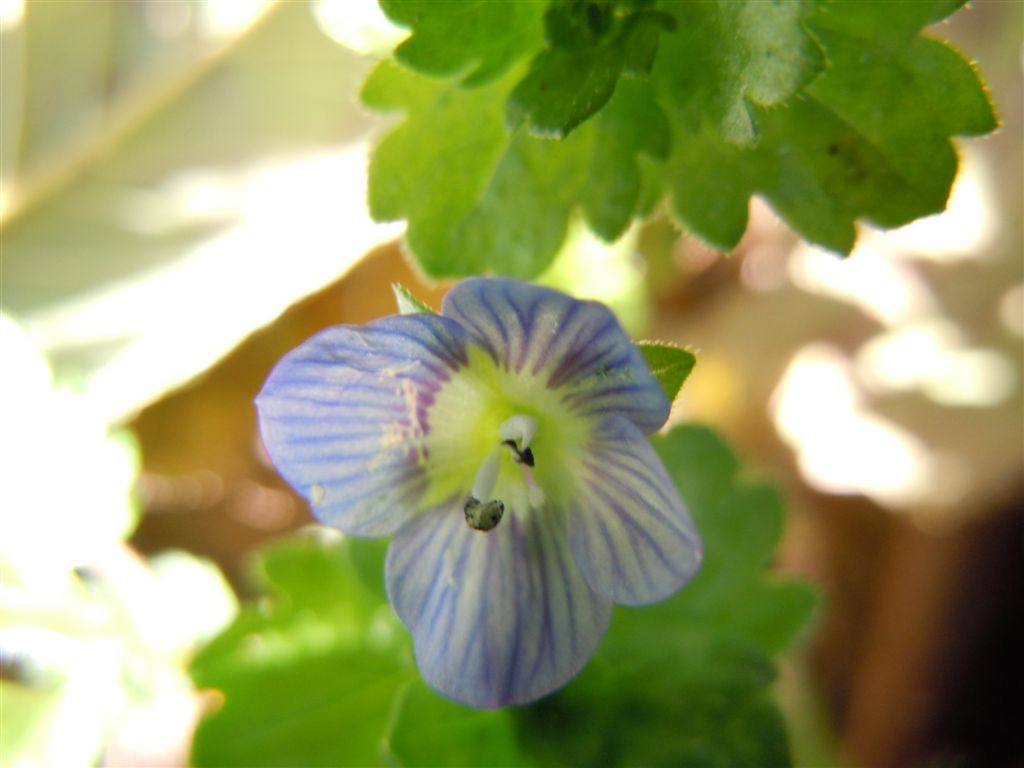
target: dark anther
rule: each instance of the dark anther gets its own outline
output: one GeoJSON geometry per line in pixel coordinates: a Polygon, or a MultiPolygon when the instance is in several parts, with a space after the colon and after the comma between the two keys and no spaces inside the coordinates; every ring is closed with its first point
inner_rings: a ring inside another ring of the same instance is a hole
{"type": "Polygon", "coordinates": [[[524,464],[529,467],[534,467],[534,457],[531,449],[528,447],[522,450],[521,451],[514,440],[510,439],[503,441],[503,444],[511,448],[515,455],[515,460],[519,463],[524,464]]]}
{"type": "Polygon", "coordinates": [[[504,512],[504,504],[499,500],[490,500],[484,503],[471,495],[467,500],[464,507],[464,513],[467,524],[472,528],[479,531],[489,531],[498,525],[504,512]]]}

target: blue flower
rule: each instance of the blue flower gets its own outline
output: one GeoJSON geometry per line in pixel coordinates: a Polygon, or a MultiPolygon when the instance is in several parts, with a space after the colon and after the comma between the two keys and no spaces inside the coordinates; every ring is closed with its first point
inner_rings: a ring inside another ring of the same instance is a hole
{"type": "Polygon", "coordinates": [[[612,603],[641,604],[666,598],[694,575],[701,558],[701,544],[687,511],[647,437],[665,423],[671,404],[613,314],[605,306],[508,278],[473,278],[457,284],[444,298],[441,314],[423,313],[386,317],[361,326],[340,326],[321,332],[284,357],[273,370],[257,400],[262,438],[278,470],[310,503],[317,518],[351,536],[394,536],[386,558],[386,588],[397,614],[413,635],[417,662],[425,680],[445,695],[479,708],[531,702],[568,682],[587,662],[608,626],[612,603]]]}

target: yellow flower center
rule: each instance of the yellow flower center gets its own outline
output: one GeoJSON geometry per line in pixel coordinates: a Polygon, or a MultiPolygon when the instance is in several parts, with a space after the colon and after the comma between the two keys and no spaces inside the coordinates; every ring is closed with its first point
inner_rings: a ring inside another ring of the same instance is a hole
{"type": "MultiPolygon", "coordinates": [[[[560,503],[565,501],[560,491],[573,455],[578,455],[590,434],[589,420],[571,414],[560,391],[547,388],[548,371],[514,373],[495,363],[485,350],[472,344],[468,349],[469,363],[438,391],[427,411],[426,455],[424,461],[431,482],[427,502],[430,506],[457,496],[476,499],[482,506],[493,500],[522,511],[543,506],[545,499],[560,503]]],[[[493,517],[497,510],[474,507],[474,514],[493,517]]]]}

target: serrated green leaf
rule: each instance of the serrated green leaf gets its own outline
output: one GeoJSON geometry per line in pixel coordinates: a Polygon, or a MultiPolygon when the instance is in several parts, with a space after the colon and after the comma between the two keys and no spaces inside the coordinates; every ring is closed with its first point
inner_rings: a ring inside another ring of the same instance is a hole
{"type": "MultiPolygon", "coordinates": [[[[973,135],[988,132],[996,127],[995,117],[971,67],[951,49],[938,41],[916,37],[889,48],[877,47],[867,56],[863,39],[845,32],[817,27],[817,32],[830,58],[830,70],[806,89],[810,96],[839,119],[854,127],[859,137],[877,149],[885,162],[931,213],[943,210],[957,166],[957,156],[949,140],[952,135],[973,135]],[[914,94],[912,110],[907,106],[907,93],[914,94]]],[[[893,215],[878,222],[889,227],[906,222],[893,215]]],[[[884,205],[873,217],[885,216],[884,205]]]]}
{"type": "Polygon", "coordinates": [[[891,48],[899,46],[918,35],[923,28],[945,18],[966,4],[967,0],[895,0],[883,3],[866,3],[859,0],[819,0],[811,6],[807,21],[813,29],[833,28],[842,30],[848,34],[863,39],[868,47],[878,46],[891,48]]]}
{"type": "Polygon", "coordinates": [[[557,2],[544,15],[546,48],[537,55],[526,78],[514,72],[471,95],[412,78],[371,77],[363,98],[377,108],[406,110],[409,120],[380,146],[372,167],[371,207],[377,219],[409,218],[409,245],[430,275],[445,276],[491,271],[527,277],[543,270],[565,235],[567,215],[581,207],[590,226],[606,240],[619,236],[633,217],[653,209],[667,189],[677,218],[700,237],[724,251],[735,247],[745,230],[750,196],[761,195],[803,238],[844,254],[853,248],[858,219],[894,227],[942,209],[958,164],[949,136],[985,133],[995,126],[994,114],[972,68],[945,44],[918,37],[921,27],[953,11],[962,0],[880,3],[740,0],[728,3],[698,0],[655,7],[652,2],[557,2]],[[518,133],[510,137],[500,129],[503,115],[526,118],[535,132],[559,136],[578,125],[568,141],[540,148],[518,133]],[[621,74],[643,74],[654,61],[649,80],[625,81],[621,74]],[[666,15],[676,21],[673,33],[663,30],[666,15]],[[671,147],[667,166],[658,162],[671,147]]]}
{"type": "MultiPolygon", "coordinates": [[[[856,238],[855,222],[861,218],[889,228],[943,210],[958,164],[949,136],[979,134],[994,128],[995,117],[973,70],[956,53],[942,43],[915,36],[912,24],[935,16],[945,6],[941,3],[830,3],[808,22],[829,57],[829,68],[804,89],[804,95],[774,109],[754,111],[762,133],[756,148],[738,148],[707,126],[697,128],[691,114],[681,108],[670,113],[673,129],[673,153],[666,168],[674,212],[688,228],[717,248],[733,249],[745,230],[749,197],[759,193],[802,237],[840,253],[849,253],[856,238]],[[891,28],[889,9],[899,7],[891,28]],[[846,27],[860,31],[852,37],[846,27]]],[[[657,66],[681,66],[667,51],[657,66]]]]}
{"type": "Polygon", "coordinates": [[[518,60],[532,54],[541,46],[542,38],[541,20],[545,5],[539,2],[495,2],[489,0],[380,0],[381,7],[391,20],[412,30],[412,35],[397,47],[395,58],[413,70],[432,76],[460,76],[463,84],[469,86],[481,85],[498,77],[518,60]]]}
{"type": "Polygon", "coordinates": [[[696,357],[690,352],[670,344],[658,342],[639,342],[637,345],[653,375],[658,380],[670,401],[674,401],[684,382],[696,364],[696,357]]]}
{"type": "Polygon", "coordinates": [[[400,314],[434,313],[434,310],[428,305],[413,295],[409,289],[402,285],[396,282],[391,285],[398,309],[400,314]]]}
{"type": "Polygon", "coordinates": [[[617,607],[608,634],[592,662],[575,681],[557,694],[520,713],[519,722],[532,753],[541,765],[615,766],[634,765],[787,766],[790,762],[785,726],[769,691],[775,672],[771,657],[791,645],[811,617],[817,600],[814,591],[803,583],[769,577],[765,572],[781,533],[782,511],[779,495],[766,485],[743,479],[735,453],[713,432],[700,426],[683,426],[652,442],[687,502],[705,544],[705,561],[694,580],[673,597],[654,605],[632,608],[617,607]]]}
{"type": "Polygon", "coordinates": [[[667,125],[644,83],[626,83],[607,110],[562,142],[540,140],[520,131],[508,136],[503,126],[504,100],[517,78],[516,71],[490,84],[469,90],[442,85],[386,62],[376,69],[363,88],[364,100],[373,107],[393,109],[405,103],[408,118],[381,142],[370,161],[369,208],[377,220],[409,219],[407,239],[411,251],[429,276],[444,277],[490,272],[531,278],[547,267],[564,240],[572,212],[582,207],[595,230],[608,240],[620,236],[638,210],[645,182],[638,167],[638,154],[653,156],[667,152],[667,125]],[[634,109],[652,119],[649,126],[638,126],[627,118],[634,109]]]}
{"type": "Polygon", "coordinates": [[[441,766],[452,768],[484,766],[499,768],[527,765],[517,743],[513,721],[508,711],[483,711],[475,710],[445,699],[418,680],[411,684],[403,695],[388,739],[389,749],[400,765],[410,768],[441,766]]]}
{"type": "Polygon", "coordinates": [[[416,676],[406,633],[399,625],[381,591],[362,582],[347,541],[328,542],[307,538],[282,541],[264,553],[258,565],[257,580],[268,594],[261,605],[246,607],[234,623],[195,658],[190,670],[198,686],[219,689],[225,698],[222,707],[200,722],[193,742],[192,763],[198,766],[376,765],[397,694],[416,676]]]}

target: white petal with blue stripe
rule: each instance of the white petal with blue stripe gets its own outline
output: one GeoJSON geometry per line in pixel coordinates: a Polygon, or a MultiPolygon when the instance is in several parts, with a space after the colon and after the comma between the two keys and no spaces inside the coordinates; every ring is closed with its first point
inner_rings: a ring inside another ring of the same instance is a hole
{"type": "Polygon", "coordinates": [[[351,535],[374,536],[391,534],[421,508],[430,478],[425,470],[429,410],[436,392],[467,362],[465,334],[456,323],[436,315],[423,314],[383,318],[363,326],[340,326],[321,332],[284,357],[273,370],[256,400],[261,434],[272,461],[285,479],[308,498],[318,519],[351,535]]]}
{"type": "Polygon", "coordinates": [[[575,675],[592,655],[608,624],[612,602],[590,590],[573,563],[561,516],[551,509],[521,511],[519,507],[508,508],[500,525],[486,534],[470,529],[463,519],[460,502],[445,510],[436,510],[417,517],[399,531],[389,548],[386,571],[389,596],[398,614],[414,635],[417,663],[426,681],[445,695],[476,707],[491,708],[528,702],[555,690],[575,675]]]}
{"type": "Polygon", "coordinates": [[[639,604],[657,601],[675,592],[695,574],[702,557],[701,542],[689,513],[646,436],[624,418],[608,417],[595,429],[585,455],[580,458],[574,470],[575,490],[569,504],[569,533],[573,556],[591,588],[619,603],[639,604]]]}

